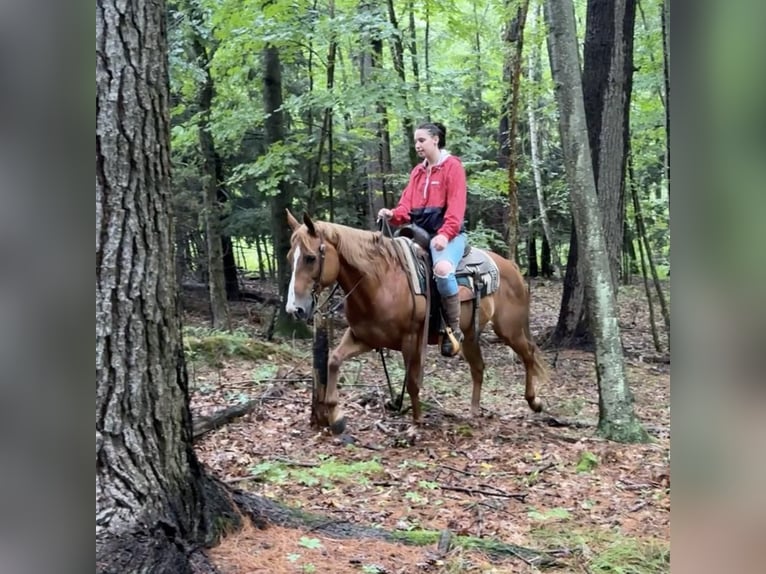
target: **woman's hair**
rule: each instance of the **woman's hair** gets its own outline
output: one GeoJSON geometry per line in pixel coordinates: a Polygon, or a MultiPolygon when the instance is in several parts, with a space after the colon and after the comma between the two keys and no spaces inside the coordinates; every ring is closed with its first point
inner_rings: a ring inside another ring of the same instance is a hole
{"type": "Polygon", "coordinates": [[[446,145],[446,128],[443,124],[436,122],[427,122],[419,125],[417,129],[422,129],[428,131],[431,136],[438,136],[439,138],[438,145],[437,143],[439,149],[443,149],[446,145]]]}

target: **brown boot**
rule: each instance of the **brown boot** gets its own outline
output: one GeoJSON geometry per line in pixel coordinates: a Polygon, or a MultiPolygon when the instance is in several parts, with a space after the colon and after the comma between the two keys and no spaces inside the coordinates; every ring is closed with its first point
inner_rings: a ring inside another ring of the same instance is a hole
{"type": "Polygon", "coordinates": [[[463,334],[460,327],[460,318],[461,304],[457,294],[443,297],[441,301],[447,325],[446,332],[442,339],[441,350],[441,355],[449,357],[454,356],[460,352],[461,343],[463,340],[463,334]]]}

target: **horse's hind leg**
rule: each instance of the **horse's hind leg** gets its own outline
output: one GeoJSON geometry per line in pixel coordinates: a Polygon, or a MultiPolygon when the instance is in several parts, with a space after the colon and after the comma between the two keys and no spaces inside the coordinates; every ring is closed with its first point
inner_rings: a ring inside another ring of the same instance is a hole
{"type": "MultiPolygon", "coordinates": [[[[532,410],[539,413],[542,409],[542,401],[537,397],[534,382],[535,375],[540,379],[546,379],[547,375],[540,351],[532,339],[527,325],[516,327],[509,330],[507,322],[493,322],[493,327],[497,335],[521,357],[525,368],[525,398],[532,410]]],[[[518,325],[518,321],[512,324],[518,325]]]]}
{"type": "Polygon", "coordinates": [[[419,398],[419,391],[421,387],[423,372],[422,350],[421,345],[422,335],[418,336],[408,336],[409,341],[405,341],[403,345],[402,355],[406,368],[406,379],[407,391],[410,397],[412,408],[413,423],[416,425],[422,424],[422,413],[419,398]]]}
{"type": "Polygon", "coordinates": [[[481,392],[483,380],[484,369],[485,365],[480,347],[474,335],[468,337],[464,340],[462,348],[463,354],[470,367],[472,382],[471,415],[477,418],[480,414],[480,406],[481,392]]]}

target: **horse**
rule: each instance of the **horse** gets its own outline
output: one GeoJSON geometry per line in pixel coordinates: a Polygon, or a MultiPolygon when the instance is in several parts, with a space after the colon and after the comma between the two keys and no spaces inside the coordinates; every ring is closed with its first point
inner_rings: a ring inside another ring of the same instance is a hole
{"type": "MultiPolygon", "coordinates": [[[[384,348],[401,351],[406,368],[405,381],[411,404],[413,428],[417,429],[423,421],[419,395],[423,372],[424,345],[428,312],[425,296],[414,294],[400,252],[393,239],[378,232],[363,230],[328,222],[314,221],[305,213],[302,225],[287,209],[287,219],[292,231],[288,262],[292,268],[285,311],[301,319],[311,318],[318,293],[338,282],[345,295],[344,307],[348,326],[328,360],[327,384],[323,397],[319,395],[320,423],[329,427],[335,435],[344,431],[346,422],[338,403],[337,381],[340,367],[344,361],[368,351],[384,348]]],[[[489,320],[496,335],[520,357],[525,369],[525,398],[532,411],[540,413],[543,405],[535,390],[534,378],[544,382],[548,380],[547,370],[538,347],[530,335],[529,324],[530,297],[528,288],[516,264],[491,251],[486,251],[498,267],[500,284],[495,292],[480,299],[477,326],[472,318],[472,301],[461,303],[461,326],[464,336],[460,352],[469,365],[473,384],[470,413],[472,417],[480,416],[480,399],[485,365],[477,338],[489,320]]]]}

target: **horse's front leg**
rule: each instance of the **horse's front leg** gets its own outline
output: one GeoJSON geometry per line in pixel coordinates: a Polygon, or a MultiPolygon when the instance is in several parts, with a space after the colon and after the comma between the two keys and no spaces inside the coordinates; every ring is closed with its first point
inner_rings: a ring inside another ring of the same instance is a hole
{"type": "Polygon", "coordinates": [[[342,337],[340,342],[330,355],[328,365],[328,380],[324,398],[319,397],[320,401],[324,406],[327,415],[328,425],[334,434],[341,434],[345,428],[346,422],[341,410],[338,406],[338,396],[337,383],[340,365],[346,360],[372,349],[355,338],[350,328],[347,328],[342,337]]]}

